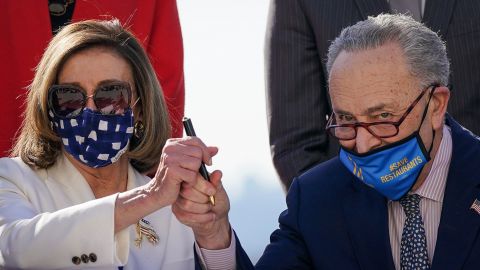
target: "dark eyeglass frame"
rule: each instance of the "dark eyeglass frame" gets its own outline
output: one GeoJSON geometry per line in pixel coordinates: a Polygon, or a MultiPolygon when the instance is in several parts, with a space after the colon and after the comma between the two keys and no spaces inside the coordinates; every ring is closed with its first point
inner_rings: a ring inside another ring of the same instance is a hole
{"type": "MultiPolygon", "coordinates": [[[[58,117],[65,119],[70,119],[75,117],[82,113],[86,106],[88,98],[92,98],[94,102],[97,109],[101,107],[97,104],[97,95],[101,89],[108,87],[115,87],[115,86],[124,88],[127,92],[128,96],[127,97],[127,102],[128,106],[125,109],[131,108],[130,104],[132,100],[132,91],[129,83],[121,81],[112,81],[110,82],[106,82],[101,84],[94,89],[94,93],[91,95],[87,95],[85,90],[81,87],[77,85],[71,84],[56,84],[51,86],[48,91],[48,101],[47,101],[49,109],[58,117]],[[65,89],[65,88],[77,90],[83,96],[82,101],[80,109],[76,114],[67,116],[61,115],[54,109],[53,98],[54,93],[58,89],[65,89]]],[[[111,114],[107,114],[102,112],[102,114],[107,115],[113,115],[111,114]]]]}
{"type": "Polygon", "coordinates": [[[398,121],[383,121],[368,123],[362,122],[358,122],[350,124],[333,124],[335,116],[335,114],[333,111],[327,123],[326,130],[334,137],[340,140],[351,140],[356,138],[357,134],[358,127],[363,127],[373,136],[380,139],[394,137],[399,133],[399,127],[421,99],[425,94],[429,88],[433,87],[431,93],[432,96],[435,88],[439,86],[438,84],[431,84],[422,90],[419,96],[414,100],[401,117],[398,121]],[[377,135],[374,131],[369,128],[376,125],[391,125],[395,127],[396,131],[393,135],[385,135],[381,136],[377,135]],[[335,135],[335,127],[348,127],[353,128],[354,132],[352,138],[340,138],[335,135]]]}

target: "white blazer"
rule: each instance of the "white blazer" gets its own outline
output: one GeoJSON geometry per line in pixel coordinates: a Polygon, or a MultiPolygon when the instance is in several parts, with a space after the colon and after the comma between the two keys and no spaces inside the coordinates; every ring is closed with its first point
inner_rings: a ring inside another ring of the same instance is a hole
{"type": "MultiPolygon", "coordinates": [[[[159,236],[159,243],[155,246],[144,238],[140,248],[135,245],[136,229],[133,225],[114,235],[114,207],[117,194],[102,198],[96,200],[90,187],[81,174],[77,171],[63,154],[50,169],[33,170],[18,158],[0,158],[0,269],[116,269],[123,264],[124,270],[133,269],[147,270],[152,269],[162,269],[175,270],[194,269],[194,238],[192,230],[180,223],[172,213],[169,206],[143,218],[148,221],[159,236]],[[72,260],[76,256],[81,258],[83,254],[96,256],[96,261],[75,265],[72,260]]],[[[130,164],[128,172],[128,190],[148,182],[149,178],[140,174],[130,164]]]]}

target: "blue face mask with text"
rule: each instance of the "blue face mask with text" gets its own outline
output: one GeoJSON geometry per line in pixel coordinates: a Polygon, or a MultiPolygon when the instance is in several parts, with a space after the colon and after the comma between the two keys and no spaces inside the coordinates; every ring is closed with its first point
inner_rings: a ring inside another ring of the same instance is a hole
{"type": "Polygon", "coordinates": [[[395,143],[379,148],[364,154],[357,154],[342,147],[340,151],[339,157],[341,161],[347,168],[351,172],[361,181],[367,185],[375,189],[390,200],[398,200],[410,190],[417,180],[422,169],[430,159],[429,151],[428,153],[417,130],[416,132],[404,139],[395,143]]]}

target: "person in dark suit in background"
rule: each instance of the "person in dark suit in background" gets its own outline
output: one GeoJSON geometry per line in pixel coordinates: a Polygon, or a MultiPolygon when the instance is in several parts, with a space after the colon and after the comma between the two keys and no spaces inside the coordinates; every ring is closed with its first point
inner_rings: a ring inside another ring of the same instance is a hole
{"type": "MultiPolygon", "coordinates": [[[[333,110],[326,129],[340,141],[341,147],[338,157],[317,165],[294,180],[287,196],[287,209],[279,216],[279,228],[272,233],[270,242],[254,269],[345,269],[390,270],[449,269],[475,270],[480,268],[480,181],[477,173],[480,162],[480,139],[464,128],[446,113],[450,95],[448,86],[450,71],[445,44],[437,34],[420,23],[405,15],[383,14],[360,22],[343,30],[330,46],[326,67],[329,85],[329,95],[333,110]]],[[[208,202],[210,183],[202,181],[209,184],[202,187],[182,187],[179,198],[172,209],[179,220],[207,239],[202,245],[217,249],[237,263],[236,269],[252,269],[248,258],[229,229],[228,216],[228,197],[217,181],[216,204],[212,209],[208,202]]]]}
{"type": "Polygon", "coordinates": [[[329,159],[338,153],[338,142],[327,134],[324,127],[331,112],[328,96],[326,66],[325,60],[329,44],[339,33],[345,27],[370,16],[394,11],[403,13],[407,12],[423,22],[446,41],[452,69],[450,81],[454,89],[448,110],[451,115],[475,134],[480,134],[480,111],[477,106],[480,102],[480,28],[480,18],[476,12],[480,9],[480,0],[348,0],[327,1],[323,0],[272,0],[266,36],[265,56],[267,85],[266,89],[269,136],[273,163],[285,189],[288,190],[293,178],[318,163],[329,159]]]}

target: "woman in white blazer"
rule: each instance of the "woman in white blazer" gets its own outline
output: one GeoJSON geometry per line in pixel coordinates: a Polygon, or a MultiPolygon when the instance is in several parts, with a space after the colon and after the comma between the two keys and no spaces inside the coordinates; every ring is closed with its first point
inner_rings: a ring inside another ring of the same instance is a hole
{"type": "MultiPolygon", "coordinates": [[[[211,164],[211,158],[218,150],[214,147],[207,147],[196,137],[169,139],[170,127],[166,106],[160,86],[147,56],[138,41],[116,21],[88,21],[71,24],[58,33],[50,43],[36,69],[35,76],[29,90],[23,124],[10,158],[0,159],[0,269],[194,269],[194,242],[206,237],[181,224],[172,213],[171,205],[183,206],[176,199],[184,186],[210,190],[210,195],[215,195],[219,189],[201,178],[197,172],[201,162],[211,164]],[[142,174],[158,167],[153,180],[142,174]]],[[[220,171],[211,174],[213,183],[220,183],[220,171]]],[[[196,198],[200,202],[206,202],[210,198],[199,193],[196,198]]],[[[211,220],[215,218],[216,209],[212,207],[211,220]]]]}

